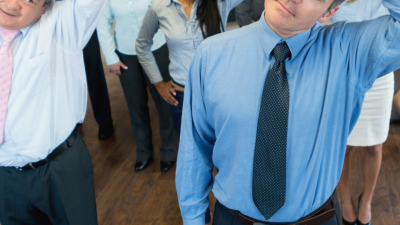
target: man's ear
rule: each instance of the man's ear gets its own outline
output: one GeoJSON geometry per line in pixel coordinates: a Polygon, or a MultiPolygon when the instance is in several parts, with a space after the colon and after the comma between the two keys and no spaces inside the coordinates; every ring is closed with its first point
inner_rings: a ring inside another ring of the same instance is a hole
{"type": "Polygon", "coordinates": [[[334,8],[329,11],[318,20],[319,22],[323,23],[329,20],[330,20],[331,17],[339,10],[339,6],[338,6],[334,8]]]}
{"type": "Polygon", "coordinates": [[[47,4],[43,6],[42,9],[42,14],[44,14],[46,9],[50,4],[47,4]]]}

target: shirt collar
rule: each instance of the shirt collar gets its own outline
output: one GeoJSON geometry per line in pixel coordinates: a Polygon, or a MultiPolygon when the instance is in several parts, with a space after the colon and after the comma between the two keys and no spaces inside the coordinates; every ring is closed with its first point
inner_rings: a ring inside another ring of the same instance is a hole
{"type": "Polygon", "coordinates": [[[166,6],[170,6],[173,2],[175,2],[179,4],[181,3],[177,0],[170,0],[166,6]]]}
{"type": "MultiPolygon", "coordinates": [[[[179,4],[182,4],[177,0],[170,0],[167,4],[166,6],[170,6],[173,2],[175,2],[179,4]]],[[[197,0],[194,1],[197,2],[197,0]]]]}
{"type": "MultiPolygon", "coordinates": [[[[31,26],[30,26],[20,29],[21,34],[22,34],[21,38],[24,38],[28,32],[31,26]]],[[[0,38],[1,40],[1,36],[0,38]]]]}
{"type": "Polygon", "coordinates": [[[291,56],[290,61],[297,56],[297,55],[306,43],[309,37],[311,29],[298,34],[292,37],[285,39],[276,34],[268,25],[265,20],[264,11],[258,23],[258,31],[261,42],[265,53],[268,58],[272,57],[271,53],[277,44],[281,42],[286,42],[291,52],[291,56]]]}
{"type": "Polygon", "coordinates": [[[22,34],[21,38],[24,38],[26,36],[32,25],[21,29],[20,30],[22,34]]]}

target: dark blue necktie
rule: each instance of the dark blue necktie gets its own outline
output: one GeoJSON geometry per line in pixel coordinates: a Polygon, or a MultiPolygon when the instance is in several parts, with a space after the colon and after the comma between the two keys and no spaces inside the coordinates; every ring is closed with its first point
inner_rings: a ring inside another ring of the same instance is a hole
{"type": "Polygon", "coordinates": [[[279,44],[274,48],[273,53],[276,60],[266,79],[262,96],[259,114],[256,139],[253,170],[252,187],[253,201],[265,218],[268,219],[272,216],[284,205],[286,188],[286,158],[287,136],[289,105],[289,89],[285,67],[285,61],[290,55],[290,51],[286,43],[284,42],[279,44]]]}

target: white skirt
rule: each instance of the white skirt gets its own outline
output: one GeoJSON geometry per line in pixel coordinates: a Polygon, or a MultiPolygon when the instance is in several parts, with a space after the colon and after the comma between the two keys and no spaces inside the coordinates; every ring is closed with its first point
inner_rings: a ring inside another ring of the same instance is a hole
{"type": "Polygon", "coordinates": [[[388,135],[394,90],[394,74],[392,73],[377,79],[370,90],[367,91],[363,104],[360,116],[354,128],[348,138],[347,145],[354,146],[371,146],[380,144],[386,141],[388,135]]]}

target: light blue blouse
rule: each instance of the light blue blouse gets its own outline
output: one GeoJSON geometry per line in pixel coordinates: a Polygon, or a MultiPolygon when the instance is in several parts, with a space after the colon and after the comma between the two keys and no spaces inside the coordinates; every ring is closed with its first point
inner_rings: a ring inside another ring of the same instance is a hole
{"type": "MultiPolygon", "coordinates": [[[[130,0],[108,0],[105,9],[97,27],[98,36],[106,62],[109,66],[121,61],[115,51],[116,49],[120,52],[127,55],[136,55],[135,46],[135,42],[140,30],[146,12],[151,1],[152,0],[142,0],[138,1],[130,0]],[[113,21],[115,18],[115,34],[112,30],[113,21]]],[[[157,29],[153,38],[153,44],[151,51],[157,50],[166,43],[164,35],[161,30],[157,29]]]]}

